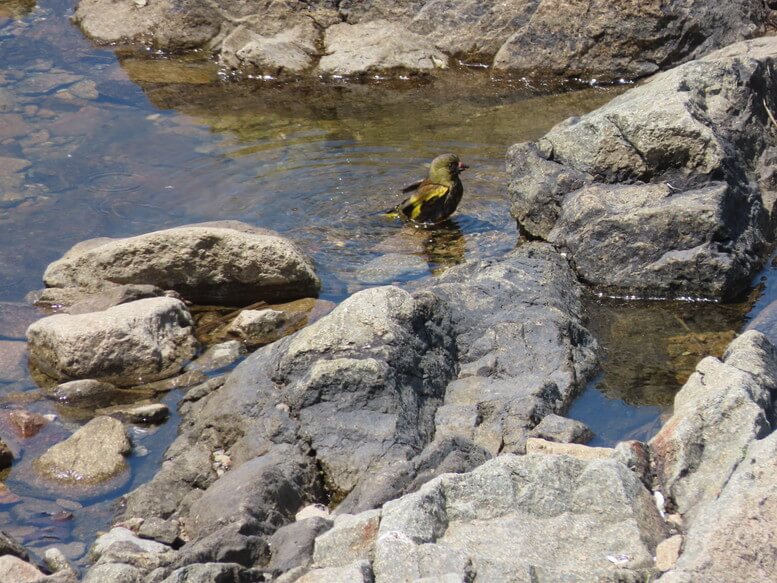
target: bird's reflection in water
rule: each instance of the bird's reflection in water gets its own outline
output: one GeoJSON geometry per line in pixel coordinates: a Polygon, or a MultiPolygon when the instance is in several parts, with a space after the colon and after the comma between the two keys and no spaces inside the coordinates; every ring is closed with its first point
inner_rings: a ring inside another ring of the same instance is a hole
{"type": "Polygon", "coordinates": [[[432,227],[418,230],[424,235],[423,246],[423,252],[432,273],[438,275],[450,267],[465,262],[465,243],[464,232],[455,219],[449,219],[432,227]]]}

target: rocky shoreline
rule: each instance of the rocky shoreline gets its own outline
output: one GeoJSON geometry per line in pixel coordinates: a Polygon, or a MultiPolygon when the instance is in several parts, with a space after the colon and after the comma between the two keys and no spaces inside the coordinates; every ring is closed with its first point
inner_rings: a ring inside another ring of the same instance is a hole
{"type": "Polygon", "coordinates": [[[494,3],[471,0],[377,0],[353,2],[348,0],[273,1],[256,4],[224,0],[80,0],[73,19],[88,37],[101,44],[141,43],[166,51],[204,50],[217,55],[223,66],[265,74],[356,75],[378,74],[392,71],[427,72],[453,65],[457,61],[480,64],[534,78],[595,79],[605,82],[644,77],[738,41],[763,35],[769,27],[773,9],[764,0],[738,0],[724,4],[705,0],[687,0],[669,3],[630,2],[619,5],[615,14],[609,1],[582,3],[569,1],[533,0],[494,3]]]}
{"type": "MultiPolygon", "coordinates": [[[[31,361],[49,398],[94,408],[94,419],[24,465],[33,487],[75,498],[116,490],[126,479],[133,448],[127,425],[162,421],[169,413],[157,398],[172,387],[183,388],[180,429],[155,477],[125,496],[112,528],[92,545],[83,582],[279,581],[283,582],[658,581],[769,580],[774,572],[774,435],[777,356],[767,324],[736,337],[721,358],[704,357],[676,397],[673,415],[649,443],[626,441],[613,448],[585,447],[591,431],[563,414],[598,368],[598,345],[587,328],[581,296],[585,285],[622,295],[730,299],[745,290],[773,247],[775,187],[771,168],[777,145],[777,124],[772,123],[777,38],[743,41],[663,73],[582,118],[564,121],[535,143],[516,144],[508,153],[512,214],[531,239],[499,259],[466,263],[410,290],[388,285],[360,291],[333,308],[313,299],[321,284],[305,252],[279,235],[234,222],[191,225],[120,240],[97,240],[80,243],[47,269],[37,301],[61,310],[27,328],[31,361]],[[243,306],[247,309],[201,315],[192,303],[243,306]],[[255,348],[234,370],[220,373],[255,348]],[[106,405],[118,394],[126,403],[106,405]]],[[[79,576],[63,554],[52,548],[37,567],[17,541],[0,534],[0,580],[74,582],[79,576]]],[[[369,25],[371,9],[401,21],[405,3],[373,4],[368,10],[354,3],[343,26],[369,25]]],[[[206,43],[213,41],[202,9],[182,13],[206,43]]],[[[168,3],[134,3],[127,10],[169,10],[168,3]]],[[[734,19],[767,11],[762,3],[749,3],[734,19]]],[[[706,41],[675,55],[679,62],[709,47],[706,41]]],[[[173,49],[190,46],[156,31],[173,49]]],[[[20,418],[20,428],[47,421],[20,418]]],[[[347,10],[322,3],[323,14],[347,10]]],[[[493,36],[488,51],[509,41],[493,36]]],[[[547,6],[535,1],[533,18],[547,6]]]]}

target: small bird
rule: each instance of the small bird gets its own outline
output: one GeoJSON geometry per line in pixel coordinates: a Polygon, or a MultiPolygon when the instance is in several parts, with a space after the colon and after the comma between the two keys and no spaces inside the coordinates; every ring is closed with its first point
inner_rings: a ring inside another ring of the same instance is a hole
{"type": "Polygon", "coordinates": [[[442,222],[454,213],[463,195],[463,186],[459,178],[460,173],[469,167],[461,162],[456,154],[443,154],[435,158],[431,163],[427,178],[412,184],[402,189],[403,193],[415,192],[388,213],[400,216],[416,224],[431,225],[442,222]]]}

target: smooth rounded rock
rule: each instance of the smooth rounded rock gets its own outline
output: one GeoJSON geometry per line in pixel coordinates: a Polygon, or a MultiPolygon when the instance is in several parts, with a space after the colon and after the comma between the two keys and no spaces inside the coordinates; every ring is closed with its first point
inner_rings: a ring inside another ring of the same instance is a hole
{"type": "Polygon", "coordinates": [[[35,322],[27,330],[31,362],[45,374],[58,380],[91,379],[108,382],[121,386],[137,385],[170,377],[177,373],[195,353],[197,342],[193,334],[193,321],[185,305],[179,300],[164,297],[146,299],[117,306],[104,311],[77,315],[58,314],[35,322]]]}
{"type": "Polygon", "coordinates": [[[224,221],[173,228],[126,239],[96,239],[80,243],[67,252],[64,257],[48,266],[44,275],[44,282],[49,287],[78,287],[96,290],[106,289],[118,284],[148,284],[177,291],[185,298],[197,304],[245,305],[262,300],[282,301],[317,295],[320,285],[311,260],[292,242],[271,231],[258,229],[236,221],[224,221]]]}
{"type": "Polygon", "coordinates": [[[107,482],[128,472],[128,466],[125,457],[131,451],[131,444],[122,423],[112,418],[103,416],[94,419],[82,427],[62,443],[56,444],[33,462],[33,470],[47,482],[51,482],[56,485],[87,488],[107,482]]]}

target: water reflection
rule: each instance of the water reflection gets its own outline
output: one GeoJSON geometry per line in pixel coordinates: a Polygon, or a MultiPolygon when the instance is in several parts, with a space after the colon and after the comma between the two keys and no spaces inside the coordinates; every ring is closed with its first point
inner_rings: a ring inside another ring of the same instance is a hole
{"type": "Polygon", "coordinates": [[[630,301],[599,298],[588,298],[586,302],[590,330],[599,340],[603,347],[602,374],[598,387],[608,398],[621,400],[629,404],[665,407],[672,405],[674,395],[691,374],[699,360],[708,355],[721,356],[728,344],[738,333],[750,304],[716,304],[708,302],[630,301]]]}

